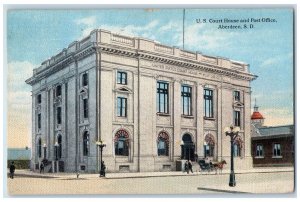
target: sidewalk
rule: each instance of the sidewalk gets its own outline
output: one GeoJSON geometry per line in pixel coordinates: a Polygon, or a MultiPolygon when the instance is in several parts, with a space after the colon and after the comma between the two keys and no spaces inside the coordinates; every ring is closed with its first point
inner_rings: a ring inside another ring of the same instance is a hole
{"type": "MultiPolygon", "coordinates": [[[[188,174],[186,172],[184,173],[180,171],[158,172],[151,172],[119,173],[107,173],[105,178],[108,179],[135,178],[160,177],[178,176],[197,175],[216,175],[216,172],[212,171],[213,172],[199,172],[198,170],[188,174]]],[[[73,179],[77,178],[77,177],[76,173],[44,173],[40,174],[39,172],[33,172],[29,170],[16,170],[15,175],[16,176],[36,178],[64,178],[73,179]]],[[[237,170],[236,169],[235,174],[262,173],[266,173],[285,172],[293,172],[295,168],[291,167],[269,167],[267,168],[254,168],[250,170],[237,170]]],[[[80,178],[99,178],[99,174],[81,173],[80,172],[79,177],[80,178]]],[[[230,170],[226,169],[228,170],[223,170],[222,173],[217,172],[217,175],[220,175],[229,174],[230,170]]]]}

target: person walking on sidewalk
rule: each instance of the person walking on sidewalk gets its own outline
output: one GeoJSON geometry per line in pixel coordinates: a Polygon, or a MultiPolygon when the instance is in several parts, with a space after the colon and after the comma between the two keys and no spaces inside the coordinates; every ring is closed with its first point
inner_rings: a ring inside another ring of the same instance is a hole
{"type": "Polygon", "coordinates": [[[14,177],[15,168],[14,161],[12,161],[9,168],[10,168],[10,178],[13,179],[14,177]]]}
{"type": "Polygon", "coordinates": [[[188,169],[189,171],[190,169],[193,174],[192,164],[190,160],[189,159],[188,165],[188,169]]]}
{"type": "Polygon", "coordinates": [[[103,160],[101,164],[100,177],[102,176],[105,177],[106,167],[104,163],[104,161],[103,160]]]}
{"type": "Polygon", "coordinates": [[[40,173],[44,173],[44,166],[43,162],[41,162],[40,167],[40,173]]]}
{"type": "Polygon", "coordinates": [[[189,174],[189,168],[188,161],[186,161],[184,165],[184,171],[188,173],[186,174],[189,174]]]}

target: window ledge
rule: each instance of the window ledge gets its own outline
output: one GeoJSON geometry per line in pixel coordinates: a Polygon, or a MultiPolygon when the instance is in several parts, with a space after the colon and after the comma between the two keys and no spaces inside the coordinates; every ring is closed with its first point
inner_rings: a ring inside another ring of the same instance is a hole
{"type": "Polygon", "coordinates": [[[282,156],[272,156],[272,158],[276,159],[280,159],[284,157],[282,156]]]}
{"type": "Polygon", "coordinates": [[[258,159],[264,159],[266,157],[262,156],[256,156],[253,158],[258,159]]]}
{"type": "Polygon", "coordinates": [[[123,119],[127,119],[127,116],[117,116],[117,118],[123,119]]]}
{"type": "Polygon", "coordinates": [[[189,115],[183,115],[182,113],[181,117],[184,118],[193,119],[194,117],[195,116],[189,115]]]}
{"type": "Polygon", "coordinates": [[[161,159],[169,158],[169,155],[157,155],[158,158],[163,158],[161,159]]]}
{"type": "Polygon", "coordinates": [[[157,112],[156,114],[159,116],[170,116],[170,114],[166,113],[161,113],[157,112]]]}
{"type": "Polygon", "coordinates": [[[206,120],[215,121],[216,119],[212,117],[213,118],[207,117],[203,117],[205,121],[206,120]]]}

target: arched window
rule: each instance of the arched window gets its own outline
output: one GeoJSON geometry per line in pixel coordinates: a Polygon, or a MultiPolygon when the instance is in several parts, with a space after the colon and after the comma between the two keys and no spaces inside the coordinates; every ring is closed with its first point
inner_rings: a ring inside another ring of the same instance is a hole
{"type": "Polygon", "coordinates": [[[42,145],[41,138],[38,139],[37,149],[38,157],[41,158],[42,156],[42,145]]]}
{"type": "Polygon", "coordinates": [[[186,133],[187,134],[184,134],[182,138],[183,144],[181,146],[181,159],[184,159],[194,161],[195,151],[195,146],[192,140],[192,138],[190,134],[186,133]]]}
{"type": "Polygon", "coordinates": [[[207,157],[213,157],[214,155],[215,142],[214,138],[212,134],[207,134],[205,137],[204,152],[204,156],[207,157]]]}
{"type": "Polygon", "coordinates": [[[129,148],[128,150],[129,144],[129,136],[126,130],[121,129],[116,133],[114,141],[115,143],[115,155],[124,156],[128,156],[129,152],[129,148]]]}
{"type": "Polygon", "coordinates": [[[58,146],[59,144],[58,149],[58,158],[61,159],[62,157],[62,137],[60,134],[57,139],[58,141],[58,146]]]}
{"type": "Polygon", "coordinates": [[[169,154],[169,137],[167,133],[166,132],[163,132],[159,133],[157,141],[158,155],[159,156],[168,156],[169,154]]]}
{"type": "Polygon", "coordinates": [[[234,149],[233,153],[234,157],[240,157],[241,156],[241,152],[240,148],[238,144],[234,144],[233,147],[234,145],[234,149]]]}
{"type": "Polygon", "coordinates": [[[233,148],[234,149],[233,152],[234,157],[240,157],[241,155],[241,150],[243,147],[243,141],[241,137],[239,136],[237,136],[234,141],[233,148]]]}
{"type": "Polygon", "coordinates": [[[88,156],[89,150],[89,135],[88,131],[85,131],[83,137],[83,156],[88,156]]]}

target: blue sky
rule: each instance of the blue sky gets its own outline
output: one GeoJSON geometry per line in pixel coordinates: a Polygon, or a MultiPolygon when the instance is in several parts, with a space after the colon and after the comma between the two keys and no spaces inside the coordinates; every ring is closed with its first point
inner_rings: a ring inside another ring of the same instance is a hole
{"type": "MultiPolygon", "coordinates": [[[[30,120],[31,106],[30,87],[23,82],[32,75],[32,69],[37,67],[46,59],[56,54],[75,40],[79,40],[96,28],[101,28],[125,35],[138,36],[152,39],[168,45],[182,47],[182,9],[147,9],[132,10],[126,9],[104,9],[102,10],[9,10],[7,16],[7,46],[8,76],[8,129],[9,135],[8,144],[16,146],[20,144],[10,140],[24,136],[29,137],[31,127],[30,120]]],[[[224,57],[250,64],[250,72],[260,77],[251,84],[252,90],[252,107],[256,98],[261,112],[265,117],[266,125],[281,125],[293,123],[293,13],[291,9],[186,9],[185,32],[185,49],[200,52],[205,54],[224,57]],[[275,18],[277,23],[253,23],[255,27],[251,29],[233,30],[223,30],[217,29],[219,24],[211,23],[202,24],[196,23],[196,19],[223,19],[226,18],[230,19],[267,18],[275,18]]]]}

